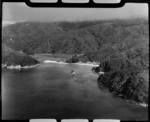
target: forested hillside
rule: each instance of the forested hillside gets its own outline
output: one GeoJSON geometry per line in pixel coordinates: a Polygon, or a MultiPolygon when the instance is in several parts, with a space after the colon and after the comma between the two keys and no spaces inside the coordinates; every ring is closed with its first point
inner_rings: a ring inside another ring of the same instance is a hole
{"type": "Polygon", "coordinates": [[[63,22],[51,23],[29,22],[22,22],[11,25],[3,28],[2,41],[8,46],[15,50],[21,51],[19,50],[21,50],[25,53],[29,54],[42,53],[63,53],[67,54],[82,53],[87,53],[97,51],[101,51],[105,50],[112,51],[116,50],[121,52],[122,51],[128,50],[130,49],[134,51],[134,46],[139,46],[138,49],[142,44],[142,48],[148,48],[144,46],[147,45],[148,41],[148,21],[146,20],[139,19],[137,20],[118,20],[100,21],[78,22],[63,22]]]}
{"type": "Polygon", "coordinates": [[[100,75],[98,79],[98,85],[101,86],[107,87],[109,91],[112,92],[122,98],[127,100],[131,100],[135,101],[139,103],[144,103],[148,104],[149,88],[149,69],[145,69],[145,70],[131,62],[130,60],[123,58],[116,58],[118,59],[113,59],[101,62],[100,66],[92,69],[96,72],[102,71],[106,73],[104,75],[100,75]]]}
{"type": "MultiPolygon", "coordinates": [[[[99,77],[98,82],[103,84],[105,86],[111,91],[122,96],[122,97],[140,102],[148,103],[149,65],[149,49],[148,20],[140,19],[130,19],[128,20],[117,20],[97,21],[75,22],[56,22],[51,23],[31,22],[22,22],[7,26],[2,28],[2,49],[6,51],[1,52],[3,57],[3,62],[17,62],[13,60],[18,51],[21,55],[30,54],[45,53],[58,54],[75,54],[68,62],[73,62],[80,61],[85,62],[89,61],[93,62],[94,61],[102,63],[100,67],[104,70],[105,74],[99,77]],[[82,55],[76,57],[76,54],[82,54],[82,55]],[[9,55],[5,52],[12,52],[9,55]]],[[[20,64],[25,65],[21,63],[24,60],[18,60],[20,64]]],[[[33,60],[30,62],[34,62],[33,60]]]]}
{"type": "Polygon", "coordinates": [[[34,59],[30,56],[29,56],[26,54],[20,51],[16,51],[12,49],[4,44],[2,44],[2,58],[1,60],[3,65],[7,67],[12,66],[16,66],[20,65],[21,67],[35,65],[39,63],[36,59],[34,59]]]}
{"type": "Polygon", "coordinates": [[[74,22],[55,22],[51,23],[33,22],[21,22],[7,26],[2,28],[2,44],[6,46],[10,49],[21,52],[27,54],[45,53],[60,54],[84,54],[76,61],[80,60],[84,62],[89,61],[100,61],[100,62],[109,60],[113,59],[122,58],[127,59],[135,65],[143,70],[148,70],[149,64],[149,45],[148,24],[148,20],[140,19],[130,19],[126,20],[118,20],[96,21],[74,22]]]}

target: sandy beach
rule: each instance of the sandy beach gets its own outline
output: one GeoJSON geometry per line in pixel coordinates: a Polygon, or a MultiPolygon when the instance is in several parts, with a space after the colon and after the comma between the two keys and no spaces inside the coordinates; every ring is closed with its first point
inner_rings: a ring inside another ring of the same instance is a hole
{"type": "MultiPolygon", "coordinates": [[[[71,63],[77,65],[81,65],[94,66],[100,66],[94,62],[90,62],[84,63],[80,62],[78,63],[71,63]]],[[[51,63],[64,64],[71,64],[69,63],[68,63],[60,61],[58,62],[59,61],[46,60],[42,62],[47,63],[51,63]]]]}

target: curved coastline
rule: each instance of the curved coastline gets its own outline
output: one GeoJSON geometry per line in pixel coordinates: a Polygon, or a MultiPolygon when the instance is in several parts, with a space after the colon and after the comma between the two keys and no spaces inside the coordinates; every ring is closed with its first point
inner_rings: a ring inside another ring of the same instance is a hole
{"type": "Polygon", "coordinates": [[[68,63],[61,61],[54,61],[50,60],[46,60],[42,62],[45,63],[51,63],[64,64],[72,64],[81,65],[94,66],[99,66],[97,63],[93,62],[81,63],[83,62],[73,63],[68,63]]]}
{"type": "MultiPolygon", "coordinates": [[[[98,66],[100,65],[94,62],[90,62],[84,63],[80,62],[76,63],[67,63],[63,61],[59,61],[49,60],[44,60],[43,63],[49,63],[64,64],[72,64],[79,65],[94,66],[98,66]]],[[[22,67],[19,65],[14,65],[16,66],[13,65],[7,66],[7,64],[2,64],[1,67],[4,68],[10,69],[13,70],[17,70],[28,69],[32,69],[37,67],[41,64],[39,63],[37,64],[28,66],[24,66],[22,67]]],[[[144,107],[148,107],[148,104],[144,103],[139,103],[135,101],[131,101],[137,105],[144,107]]],[[[100,75],[101,73],[104,74],[104,73],[105,72],[100,72],[96,74],[100,75]]],[[[130,100],[125,100],[126,102],[130,102],[130,100]]]]}
{"type": "Polygon", "coordinates": [[[2,64],[1,68],[2,66],[2,68],[13,69],[21,70],[22,69],[32,69],[37,67],[41,64],[38,63],[38,64],[28,66],[24,66],[22,67],[19,65],[13,65],[7,66],[6,64],[2,64]]]}

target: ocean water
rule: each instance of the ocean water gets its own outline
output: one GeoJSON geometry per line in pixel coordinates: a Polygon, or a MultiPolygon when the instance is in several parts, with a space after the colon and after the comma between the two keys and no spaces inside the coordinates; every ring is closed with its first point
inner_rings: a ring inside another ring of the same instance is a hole
{"type": "Polygon", "coordinates": [[[91,70],[91,66],[80,65],[70,64],[63,64],[49,63],[47,64],[41,63],[41,65],[35,69],[24,71],[18,71],[2,69],[2,74],[1,84],[2,98],[2,120],[18,120],[39,118],[58,119],[65,119],[74,118],[82,119],[80,118],[91,119],[110,119],[133,120],[148,120],[148,109],[134,104],[126,102],[115,96],[114,96],[107,91],[98,87],[97,79],[98,75],[93,73],[91,70]],[[74,75],[70,74],[71,70],[73,70],[77,73],[74,75]]]}

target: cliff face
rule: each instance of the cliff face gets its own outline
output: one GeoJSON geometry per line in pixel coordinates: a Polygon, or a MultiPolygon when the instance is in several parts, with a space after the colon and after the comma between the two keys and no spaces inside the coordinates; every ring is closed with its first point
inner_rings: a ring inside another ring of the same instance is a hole
{"type": "MultiPolygon", "coordinates": [[[[103,86],[107,88],[110,92],[112,92],[116,95],[122,98],[127,100],[131,100],[135,101],[139,103],[147,103],[148,105],[148,89],[149,83],[148,79],[142,73],[146,71],[144,69],[144,71],[134,65],[133,63],[125,59],[115,59],[117,60],[106,61],[102,62],[99,68],[101,68],[105,73],[104,75],[100,75],[98,79],[98,84],[103,86]]],[[[147,73],[144,73],[147,77],[149,76],[148,71],[147,73]]]]}

